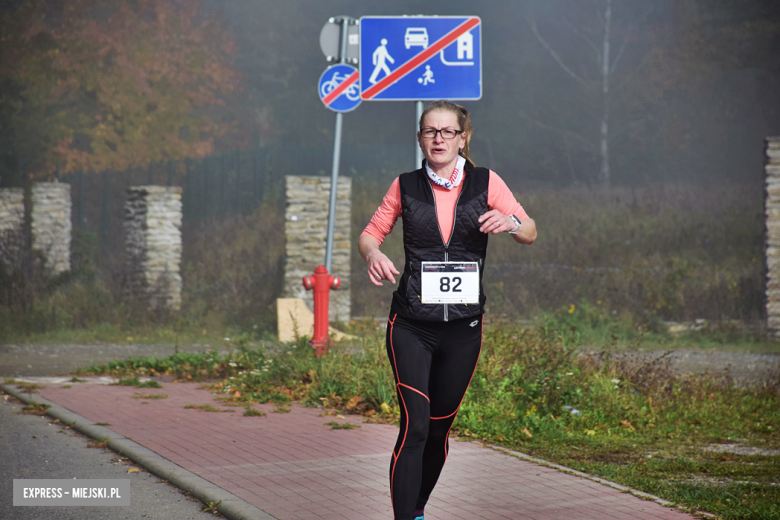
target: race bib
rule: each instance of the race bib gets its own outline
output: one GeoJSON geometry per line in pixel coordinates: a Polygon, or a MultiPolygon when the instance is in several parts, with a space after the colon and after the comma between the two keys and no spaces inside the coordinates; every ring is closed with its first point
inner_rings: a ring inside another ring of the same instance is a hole
{"type": "Polygon", "coordinates": [[[421,300],[423,304],[479,304],[479,272],[477,262],[423,262],[421,269],[421,300]]]}

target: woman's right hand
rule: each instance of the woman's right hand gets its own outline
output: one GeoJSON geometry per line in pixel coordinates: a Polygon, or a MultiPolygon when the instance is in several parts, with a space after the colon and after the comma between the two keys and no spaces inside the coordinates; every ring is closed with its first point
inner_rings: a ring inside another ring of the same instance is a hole
{"type": "Polygon", "coordinates": [[[368,264],[368,275],[370,280],[375,286],[383,286],[382,280],[388,280],[395,285],[395,277],[392,275],[401,275],[395,267],[392,261],[383,253],[378,248],[370,250],[365,258],[368,264]]]}

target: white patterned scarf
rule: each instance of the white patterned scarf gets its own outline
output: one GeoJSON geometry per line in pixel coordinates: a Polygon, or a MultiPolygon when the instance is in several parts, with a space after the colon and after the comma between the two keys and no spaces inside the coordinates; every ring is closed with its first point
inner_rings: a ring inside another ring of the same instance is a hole
{"type": "Polygon", "coordinates": [[[438,185],[444,187],[449,190],[459,185],[463,179],[464,175],[464,168],[466,160],[463,156],[458,155],[456,166],[449,180],[439,177],[429,166],[426,159],[425,166],[427,174],[432,181],[438,185]]]}

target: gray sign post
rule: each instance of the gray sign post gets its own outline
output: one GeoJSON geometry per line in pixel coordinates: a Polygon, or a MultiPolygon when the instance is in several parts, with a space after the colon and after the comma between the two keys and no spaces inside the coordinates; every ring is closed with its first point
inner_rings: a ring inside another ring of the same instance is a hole
{"type": "MultiPolygon", "coordinates": [[[[341,16],[331,18],[322,29],[320,37],[320,45],[328,61],[337,61],[342,64],[357,63],[357,49],[358,45],[357,32],[358,21],[351,17],[341,16]],[[337,31],[337,23],[340,27],[337,31]],[[338,40],[335,39],[338,33],[338,40]]],[[[343,116],[342,112],[337,112],[335,126],[331,185],[330,194],[325,262],[327,272],[331,274],[334,237],[338,174],[340,163],[340,155],[342,132],[343,116]]]]}

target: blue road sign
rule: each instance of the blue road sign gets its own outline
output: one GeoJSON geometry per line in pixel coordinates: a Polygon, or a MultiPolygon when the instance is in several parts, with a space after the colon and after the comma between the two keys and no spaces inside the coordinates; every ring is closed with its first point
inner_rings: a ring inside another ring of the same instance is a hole
{"type": "Polygon", "coordinates": [[[477,17],[361,17],[360,22],[360,73],[361,97],[365,100],[436,100],[440,99],[469,100],[481,99],[482,92],[481,53],[481,20],[477,17]]]}
{"type": "Polygon", "coordinates": [[[357,69],[349,65],[341,64],[337,64],[326,69],[320,77],[318,87],[319,96],[325,105],[330,109],[337,112],[348,112],[355,109],[361,103],[359,83],[359,73],[357,69]]]}

